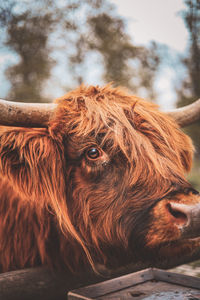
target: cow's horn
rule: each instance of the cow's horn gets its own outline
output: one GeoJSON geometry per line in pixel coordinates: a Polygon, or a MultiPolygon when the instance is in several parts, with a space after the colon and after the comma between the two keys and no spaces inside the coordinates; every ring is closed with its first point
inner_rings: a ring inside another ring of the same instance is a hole
{"type": "Polygon", "coordinates": [[[199,120],[200,120],[200,99],[189,105],[169,111],[166,113],[170,116],[178,123],[180,127],[184,127],[193,123],[199,120]]]}
{"type": "Polygon", "coordinates": [[[3,125],[13,126],[32,127],[47,127],[49,119],[51,118],[56,107],[56,104],[48,103],[25,103],[13,102],[0,99],[0,124],[3,125]]]}
{"type": "MultiPolygon", "coordinates": [[[[48,123],[52,116],[57,105],[50,103],[25,103],[13,102],[0,99],[0,124],[3,125],[15,126],[36,127],[47,127],[48,123]]],[[[189,125],[199,120],[200,120],[200,99],[195,102],[191,104],[181,108],[175,109],[171,111],[165,112],[170,116],[182,127],[189,125]]]]}

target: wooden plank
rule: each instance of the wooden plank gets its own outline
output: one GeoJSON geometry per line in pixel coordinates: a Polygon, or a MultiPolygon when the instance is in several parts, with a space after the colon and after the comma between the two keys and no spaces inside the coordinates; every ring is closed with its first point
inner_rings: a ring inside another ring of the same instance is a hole
{"type": "Polygon", "coordinates": [[[175,284],[183,285],[181,286],[193,288],[200,289],[200,278],[195,277],[182,274],[169,272],[154,268],[153,267],[152,271],[156,280],[158,280],[175,284]]]}
{"type": "Polygon", "coordinates": [[[107,294],[101,297],[95,298],[97,300],[118,300],[116,299],[131,300],[153,299],[168,300],[175,299],[179,300],[188,299],[200,299],[200,290],[194,289],[189,288],[178,285],[160,281],[147,281],[147,282],[124,289],[120,291],[114,292],[116,293],[107,294]]]}
{"type": "Polygon", "coordinates": [[[84,285],[87,285],[92,283],[99,282],[102,278],[88,271],[81,274],[77,275],[67,272],[60,272],[51,270],[47,268],[33,268],[9,272],[4,273],[0,274],[0,300],[59,300],[67,300],[67,293],[70,289],[74,289],[84,285]]]}
{"type": "Polygon", "coordinates": [[[192,261],[200,257],[200,250],[190,257],[181,257],[173,261],[163,261],[156,264],[152,262],[140,262],[128,265],[116,270],[106,270],[102,276],[96,274],[89,269],[82,273],[74,274],[67,272],[63,272],[53,271],[43,267],[33,268],[9,272],[0,274],[0,299],[13,300],[62,300],[66,300],[67,291],[80,288],[78,287],[89,285],[129,273],[135,272],[153,266],[161,268],[170,268],[180,264],[192,261]]]}
{"type": "Polygon", "coordinates": [[[93,298],[87,297],[84,296],[76,293],[77,292],[71,292],[71,290],[68,294],[67,299],[70,300],[93,300],[93,298]]]}
{"type": "Polygon", "coordinates": [[[149,269],[119,277],[114,279],[77,289],[69,292],[68,295],[68,299],[71,300],[86,299],[84,300],[99,299],[116,299],[121,295],[123,299],[129,299],[128,293],[135,287],[137,287],[137,290],[144,290],[144,284],[146,284],[146,287],[151,286],[151,287],[155,286],[155,290],[159,283],[161,287],[167,286],[167,288],[171,287],[172,291],[178,287],[179,287],[179,294],[183,292],[187,288],[191,288],[200,290],[200,278],[179,274],[174,273],[161,270],[154,268],[149,268],[149,269]],[[151,282],[153,280],[156,282],[151,282]]]}
{"type": "Polygon", "coordinates": [[[83,299],[89,299],[99,297],[104,295],[110,293],[124,289],[131,286],[151,280],[155,277],[154,276],[151,268],[149,269],[130,274],[119,277],[99,283],[91,286],[87,286],[76,290],[70,291],[68,294],[68,299],[72,300],[73,299],[81,299],[79,298],[73,298],[73,297],[81,295],[83,297],[87,297],[85,298],[80,298],[83,299]]]}
{"type": "Polygon", "coordinates": [[[93,298],[86,297],[82,295],[79,295],[75,292],[69,292],[67,298],[69,300],[93,300],[93,298]]]}

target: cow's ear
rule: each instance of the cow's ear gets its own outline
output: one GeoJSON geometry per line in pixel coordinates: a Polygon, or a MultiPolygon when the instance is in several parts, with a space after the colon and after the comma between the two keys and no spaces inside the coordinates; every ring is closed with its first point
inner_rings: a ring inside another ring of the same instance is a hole
{"type": "Polygon", "coordinates": [[[51,207],[51,204],[60,201],[64,201],[65,182],[64,181],[64,162],[62,145],[57,138],[57,140],[51,137],[46,129],[11,128],[0,127],[0,173],[8,182],[21,198],[25,199],[26,201],[37,202],[37,206],[42,206],[46,205],[51,207]]]}

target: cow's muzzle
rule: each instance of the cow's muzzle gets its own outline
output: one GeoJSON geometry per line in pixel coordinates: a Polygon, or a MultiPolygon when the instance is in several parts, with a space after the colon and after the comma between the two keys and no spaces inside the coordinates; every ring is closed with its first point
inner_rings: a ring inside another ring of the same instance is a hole
{"type": "Polygon", "coordinates": [[[170,202],[167,207],[169,212],[173,217],[175,223],[181,232],[181,237],[185,239],[190,238],[195,238],[200,236],[200,203],[191,205],[172,202],[170,202]]]}

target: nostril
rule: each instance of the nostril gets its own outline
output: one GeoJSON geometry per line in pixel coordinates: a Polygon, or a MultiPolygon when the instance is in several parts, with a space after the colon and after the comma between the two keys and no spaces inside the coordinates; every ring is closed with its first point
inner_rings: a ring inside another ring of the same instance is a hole
{"type": "Polygon", "coordinates": [[[181,205],[179,208],[179,205],[171,203],[168,203],[167,206],[168,212],[169,212],[172,217],[173,215],[174,220],[177,225],[185,226],[188,222],[188,218],[186,214],[181,208],[181,205]]]}
{"type": "Polygon", "coordinates": [[[169,222],[173,222],[173,224],[177,226],[179,229],[183,238],[192,238],[199,237],[200,235],[200,203],[194,204],[186,204],[174,202],[169,202],[166,204],[166,208],[168,215],[169,222]]]}

